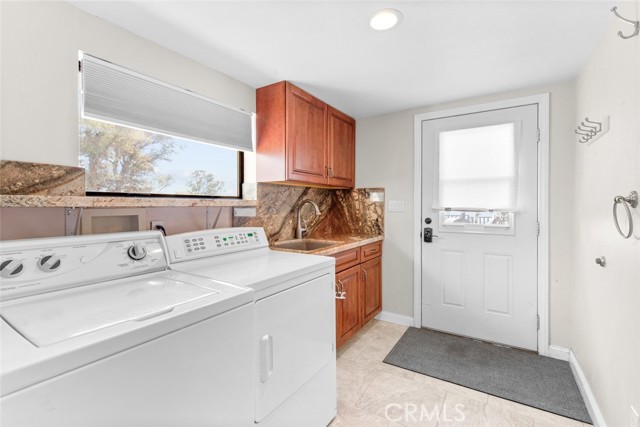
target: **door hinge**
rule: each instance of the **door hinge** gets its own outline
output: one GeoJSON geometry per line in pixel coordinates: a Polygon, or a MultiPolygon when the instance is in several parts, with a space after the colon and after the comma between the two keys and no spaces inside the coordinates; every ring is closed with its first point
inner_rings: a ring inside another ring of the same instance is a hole
{"type": "Polygon", "coordinates": [[[541,223],[537,222],[537,232],[536,230],[537,236],[540,236],[540,224],[541,223]]]}
{"type": "Polygon", "coordinates": [[[537,132],[537,143],[539,143],[541,138],[541,131],[538,127],[537,132]]]}
{"type": "Polygon", "coordinates": [[[538,313],[537,318],[537,330],[540,330],[540,317],[538,313]]]}

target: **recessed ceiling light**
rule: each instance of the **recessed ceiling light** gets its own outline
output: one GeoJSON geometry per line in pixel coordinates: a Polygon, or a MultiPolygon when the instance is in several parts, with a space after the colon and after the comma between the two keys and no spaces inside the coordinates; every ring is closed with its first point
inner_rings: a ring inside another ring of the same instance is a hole
{"type": "Polygon", "coordinates": [[[376,30],[382,31],[391,29],[401,22],[403,16],[400,11],[393,9],[384,9],[377,12],[372,18],[370,22],[371,27],[376,30]]]}

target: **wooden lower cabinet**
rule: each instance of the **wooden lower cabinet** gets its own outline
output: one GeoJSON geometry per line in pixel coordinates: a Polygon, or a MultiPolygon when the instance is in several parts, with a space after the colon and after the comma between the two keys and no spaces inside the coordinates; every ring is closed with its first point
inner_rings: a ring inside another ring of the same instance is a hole
{"type": "Polygon", "coordinates": [[[381,311],[382,305],[382,295],[381,291],[382,275],[382,271],[381,256],[361,264],[361,285],[363,324],[365,324],[375,317],[381,311]]]}
{"type": "Polygon", "coordinates": [[[381,241],[332,255],[336,258],[336,295],[343,291],[344,298],[336,298],[336,341],[338,348],[379,313],[382,307],[382,292],[381,241]]]}
{"type": "Polygon", "coordinates": [[[360,316],[360,269],[358,265],[336,274],[336,283],[338,292],[343,292],[344,299],[336,299],[336,340],[338,346],[347,340],[359,330],[361,321],[360,316]]]}

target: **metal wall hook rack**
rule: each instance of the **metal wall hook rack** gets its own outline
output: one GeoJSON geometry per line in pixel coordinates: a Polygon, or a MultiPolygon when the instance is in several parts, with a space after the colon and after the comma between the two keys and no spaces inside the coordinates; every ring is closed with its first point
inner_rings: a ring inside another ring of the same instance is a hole
{"type": "Polygon", "coordinates": [[[631,191],[627,197],[622,196],[618,196],[614,197],[613,212],[614,223],[616,228],[618,232],[623,238],[628,239],[632,235],[633,231],[633,218],[631,212],[631,208],[636,208],[638,205],[638,193],[635,191],[631,191]],[[628,225],[628,229],[627,233],[623,233],[620,227],[618,219],[617,210],[617,204],[622,204],[625,209],[627,215],[628,225]]]}
{"type": "Polygon", "coordinates": [[[617,11],[617,6],[611,9],[612,12],[620,19],[625,22],[634,26],[635,27],[635,31],[631,34],[627,36],[623,35],[622,31],[618,31],[618,36],[624,39],[628,39],[639,35],[640,33],[640,21],[635,21],[627,19],[621,16],[617,11]]]}
{"type": "Polygon", "coordinates": [[[600,122],[591,120],[587,117],[578,125],[575,131],[576,134],[581,136],[578,142],[583,143],[592,142],[596,140],[609,131],[609,116],[607,116],[600,122]]]}

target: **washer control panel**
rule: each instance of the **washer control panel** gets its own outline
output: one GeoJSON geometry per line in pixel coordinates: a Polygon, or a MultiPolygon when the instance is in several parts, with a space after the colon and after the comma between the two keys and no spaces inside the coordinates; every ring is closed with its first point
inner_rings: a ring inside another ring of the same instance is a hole
{"type": "Polygon", "coordinates": [[[233,228],[217,229],[186,233],[166,237],[171,262],[179,262],[184,260],[219,255],[264,247],[268,247],[268,241],[265,233],[262,228],[254,227],[245,227],[241,228],[233,228]]]}
{"type": "Polygon", "coordinates": [[[47,239],[32,239],[0,242],[0,299],[6,299],[125,277],[135,274],[164,270],[168,266],[161,233],[153,231],[96,235],[73,236],[47,239]]]}

